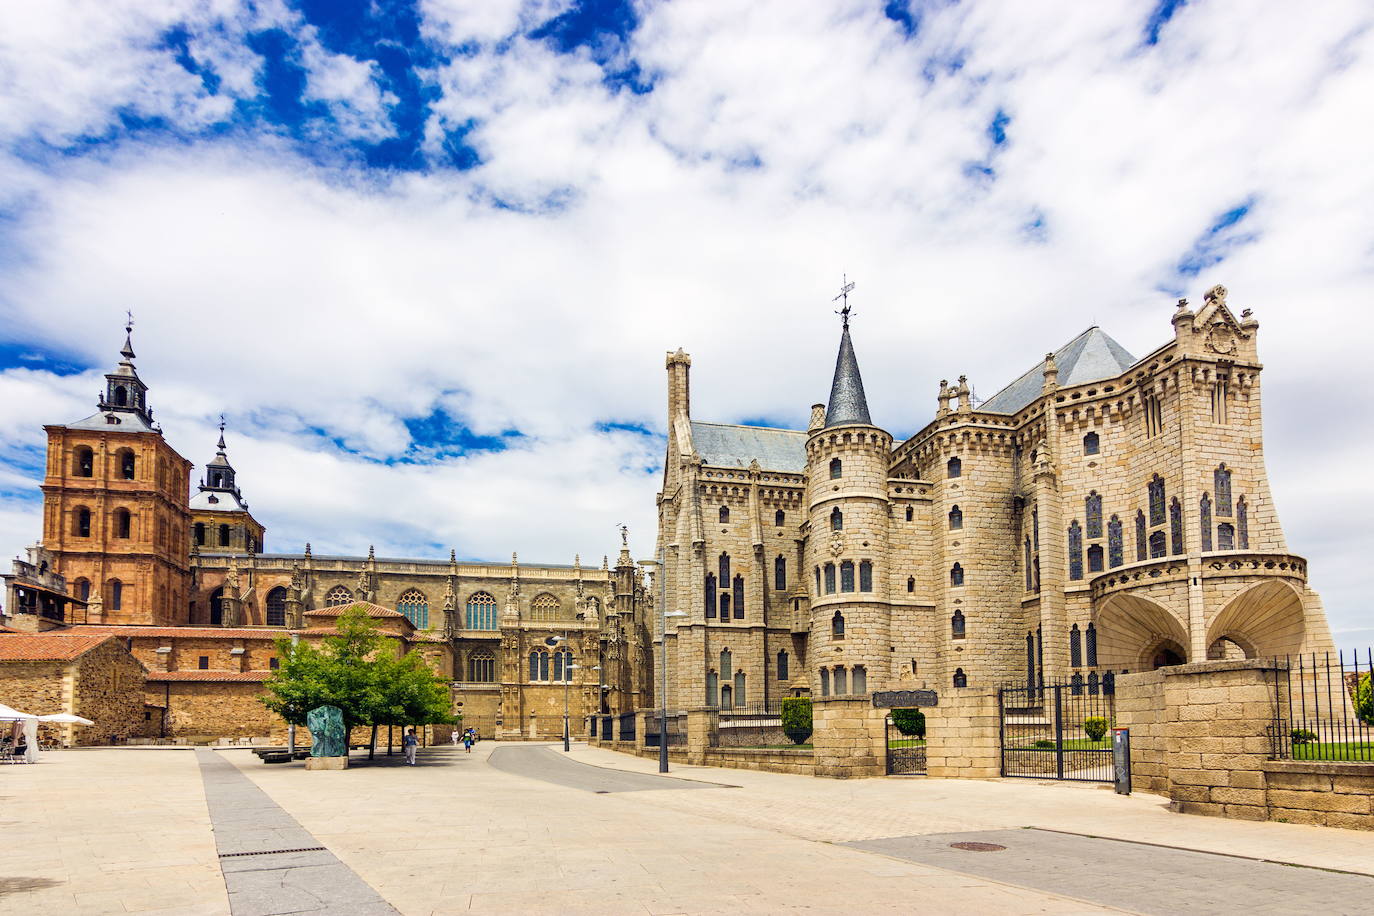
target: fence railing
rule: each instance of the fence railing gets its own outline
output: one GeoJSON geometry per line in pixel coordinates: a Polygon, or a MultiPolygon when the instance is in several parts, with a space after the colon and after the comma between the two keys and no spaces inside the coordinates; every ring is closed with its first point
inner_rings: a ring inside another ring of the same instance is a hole
{"type": "MultiPolygon", "coordinates": [[[[669,747],[686,745],[687,729],[685,713],[677,712],[669,712],[667,716],[667,724],[666,743],[669,747]]],[[[645,726],[644,747],[660,747],[665,740],[662,734],[662,721],[660,715],[656,714],[647,717],[645,726]]]]}
{"type": "Polygon", "coordinates": [[[1281,667],[1277,675],[1281,686],[1273,731],[1274,756],[1281,759],[1325,761],[1357,761],[1374,762],[1374,673],[1374,649],[1285,656],[1286,668],[1281,667]]]}
{"type": "Polygon", "coordinates": [[[783,733],[781,717],[781,700],[773,700],[768,702],[742,705],[719,711],[715,745],[721,747],[762,748],[788,748],[797,746],[783,733]]]}
{"type": "Polygon", "coordinates": [[[624,713],[619,716],[619,730],[618,739],[622,741],[632,741],[636,740],[636,716],[634,712],[624,713]]]}

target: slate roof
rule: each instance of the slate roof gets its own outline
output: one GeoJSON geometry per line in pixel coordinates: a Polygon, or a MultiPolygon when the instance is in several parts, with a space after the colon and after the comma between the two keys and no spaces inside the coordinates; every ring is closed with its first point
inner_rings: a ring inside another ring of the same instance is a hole
{"type": "Polygon", "coordinates": [[[850,335],[846,316],[824,423],[827,428],[842,425],[872,425],[861,377],[850,335]]]}
{"type": "Polygon", "coordinates": [[[0,661],[71,661],[111,639],[110,635],[65,636],[18,634],[0,635],[0,661]]]}
{"type": "Polygon", "coordinates": [[[747,468],[752,460],[756,459],[764,470],[799,474],[805,471],[805,443],[808,437],[806,432],[774,428],[721,424],[691,421],[691,431],[693,447],[707,465],[731,468],[747,468]]]}
{"type": "Polygon", "coordinates": [[[65,424],[66,428],[74,429],[125,432],[159,432],[155,428],[148,424],[140,413],[136,412],[114,411],[104,411],[72,423],[65,424]],[[114,416],[119,422],[111,423],[107,420],[107,416],[114,416]]]}
{"type": "Polygon", "coordinates": [[[206,489],[198,492],[191,496],[188,507],[193,510],[230,512],[239,511],[247,511],[245,506],[234,492],[227,490],[212,490],[206,489]],[[211,499],[216,500],[212,504],[211,499]]]}
{"type": "MultiPolygon", "coordinates": [[[[1098,327],[1090,327],[1054,353],[1058,371],[1058,383],[1061,388],[1119,376],[1138,360],[1098,327]]],[[[977,407],[979,411],[1008,414],[1014,414],[1032,403],[1042,392],[1045,361],[1043,359],[1022,376],[977,407]]]]}

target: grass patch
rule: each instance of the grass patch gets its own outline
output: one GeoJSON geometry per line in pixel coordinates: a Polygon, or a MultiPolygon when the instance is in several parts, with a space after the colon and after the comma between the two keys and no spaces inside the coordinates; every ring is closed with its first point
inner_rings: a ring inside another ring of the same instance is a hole
{"type": "MultiPolygon", "coordinates": [[[[1064,739],[1062,749],[1066,751],[1077,750],[1111,750],[1110,740],[1104,739],[1096,741],[1086,738],[1064,739]]],[[[1038,747],[1030,743],[1013,748],[1018,751],[1023,750],[1053,752],[1057,749],[1052,745],[1045,747],[1038,747]]]]}
{"type": "Polygon", "coordinates": [[[1352,742],[1348,743],[1326,742],[1316,742],[1305,744],[1294,744],[1292,748],[1294,760],[1357,761],[1374,761],[1374,742],[1352,742]]]}
{"type": "Polygon", "coordinates": [[[916,747],[924,747],[926,744],[926,740],[922,738],[901,738],[897,739],[889,739],[888,744],[888,749],[896,749],[916,747]]]}

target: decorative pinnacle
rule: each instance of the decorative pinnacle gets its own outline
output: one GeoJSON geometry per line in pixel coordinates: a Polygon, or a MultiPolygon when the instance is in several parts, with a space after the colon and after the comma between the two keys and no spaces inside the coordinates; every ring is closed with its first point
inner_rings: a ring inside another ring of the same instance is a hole
{"type": "Polygon", "coordinates": [[[628,547],[628,528],[625,524],[620,524],[619,527],[622,539],[622,547],[628,547]]]}
{"type": "Polygon", "coordinates": [[[369,545],[368,560],[375,560],[375,550],[374,545],[369,545]]]}
{"type": "Polygon", "coordinates": [[[456,549],[451,549],[450,556],[450,563],[456,563],[456,549]]]}
{"type": "Polygon", "coordinates": [[[223,413],[220,415],[219,430],[219,439],[217,445],[218,448],[222,453],[226,447],[224,436],[225,426],[225,417],[223,413]]]}
{"type": "Polygon", "coordinates": [[[126,341],[121,351],[121,356],[130,361],[135,358],[135,354],[132,348],[131,339],[132,330],[134,323],[131,310],[126,313],[126,341]]]}

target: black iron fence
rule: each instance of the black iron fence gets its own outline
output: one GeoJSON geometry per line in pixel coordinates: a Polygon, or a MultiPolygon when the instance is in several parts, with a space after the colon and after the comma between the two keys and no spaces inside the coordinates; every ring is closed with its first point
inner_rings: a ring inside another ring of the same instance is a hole
{"type": "Polygon", "coordinates": [[[1002,741],[1002,776],[1101,782],[1112,782],[1113,770],[1110,730],[1114,722],[1114,679],[1107,679],[1097,691],[1089,692],[1075,681],[1032,687],[1003,688],[999,693],[1002,741]]]}
{"type": "Polygon", "coordinates": [[[1272,735],[1274,757],[1284,759],[1334,761],[1374,761],[1374,649],[1285,656],[1286,666],[1279,666],[1279,696],[1272,735]]]}
{"type": "Polygon", "coordinates": [[[916,732],[910,728],[910,717],[901,717],[902,710],[896,710],[897,718],[892,713],[888,715],[885,722],[886,750],[886,771],[888,775],[922,775],[926,773],[926,741],[924,735],[916,732]]]}
{"type": "Polygon", "coordinates": [[[613,717],[609,715],[600,715],[601,740],[606,741],[613,740],[613,717]]]}
{"type": "Polygon", "coordinates": [[[666,742],[662,733],[663,727],[663,718],[657,713],[647,717],[644,738],[644,747],[660,747],[665,742],[669,747],[686,745],[686,714],[679,712],[668,712],[667,720],[666,742]]]}
{"type": "Polygon", "coordinates": [[[743,705],[719,711],[715,745],[722,747],[759,748],[793,748],[798,746],[783,732],[781,716],[781,699],[775,699],[767,702],[743,705]]]}
{"type": "Polygon", "coordinates": [[[624,741],[634,741],[636,738],[636,716],[633,712],[619,715],[619,732],[618,739],[624,741]]]}

